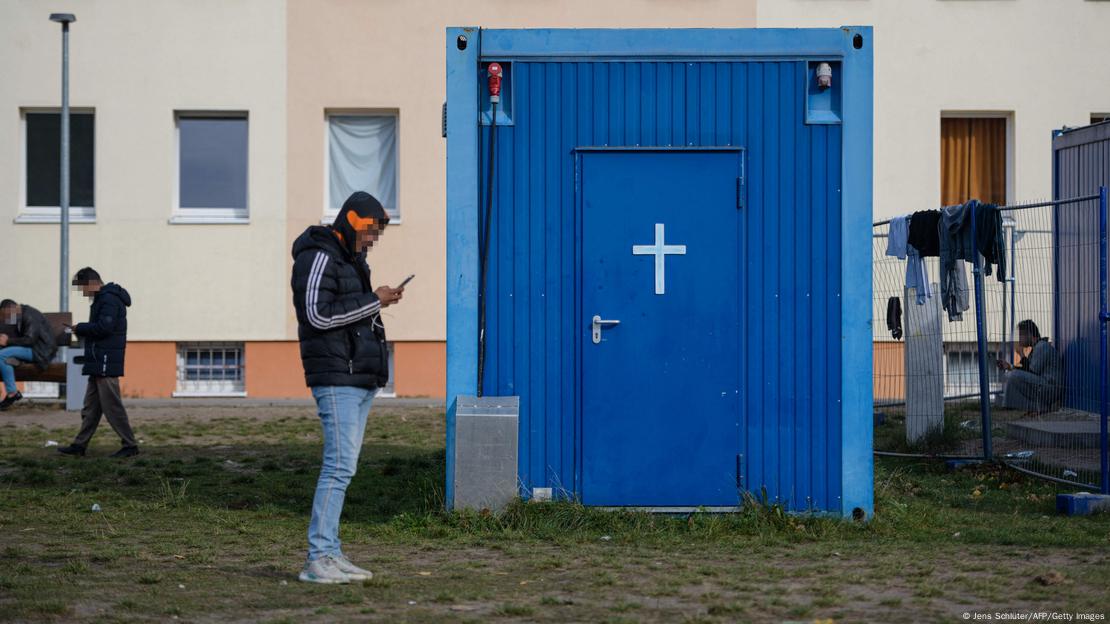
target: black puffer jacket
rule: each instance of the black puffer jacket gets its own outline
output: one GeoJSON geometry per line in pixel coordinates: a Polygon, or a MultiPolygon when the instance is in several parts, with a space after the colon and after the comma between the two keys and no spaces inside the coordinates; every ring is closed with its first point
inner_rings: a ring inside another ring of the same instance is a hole
{"type": "Polygon", "coordinates": [[[28,305],[22,305],[17,330],[17,335],[9,339],[9,345],[28,347],[32,349],[35,365],[41,370],[45,370],[54,357],[57,351],[57,339],[48,321],[40,311],[28,305]]]}
{"type": "Polygon", "coordinates": [[[85,361],[82,371],[83,375],[103,377],[123,377],[127,329],[126,308],[131,305],[131,299],[127,291],[116,283],[110,283],[101,287],[94,297],[88,322],[79,324],[74,327],[74,334],[84,340],[84,353],[85,361]]]}
{"type": "Polygon", "coordinates": [[[292,250],[294,261],[291,284],[298,323],[301,356],[307,386],[352,386],[370,389],[382,387],[388,382],[388,362],[385,331],[379,315],[380,303],[372,288],[370,271],[364,254],[354,254],[341,244],[332,227],[312,226],[295,240],[292,250]]]}

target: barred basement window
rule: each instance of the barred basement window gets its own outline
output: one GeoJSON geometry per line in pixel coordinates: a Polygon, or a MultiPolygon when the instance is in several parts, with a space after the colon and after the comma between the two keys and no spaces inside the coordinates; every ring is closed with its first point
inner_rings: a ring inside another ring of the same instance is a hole
{"type": "MultiPolygon", "coordinates": [[[[945,397],[953,397],[979,393],[979,380],[978,357],[975,343],[951,343],[945,345],[946,374],[945,379],[945,397]]],[[[1000,358],[1002,351],[1000,345],[989,344],[987,355],[987,368],[990,392],[1000,391],[1002,386],[1002,378],[996,363],[1000,358]]]]}
{"type": "Polygon", "coordinates": [[[60,397],[60,384],[53,382],[24,382],[24,388],[21,394],[27,398],[56,399],[60,397]]]}
{"type": "Polygon", "coordinates": [[[179,343],[177,349],[177,389],[174,396],[245,396],[243,343],[179,343]]]}

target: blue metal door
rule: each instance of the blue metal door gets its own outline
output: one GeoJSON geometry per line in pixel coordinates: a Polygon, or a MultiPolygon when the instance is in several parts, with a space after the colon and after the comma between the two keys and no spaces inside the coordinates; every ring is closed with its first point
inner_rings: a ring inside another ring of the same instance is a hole
{"type": "Polygon", "coordinates": [[[589,505],[666,507],[683,506],[736,506],[740,481],[741,253],[743,151],[738,149],[606,150],[579,151],[579,193],[581,216],[581,305],[579,313],[581,368],[580,465],[582,502],[589,505]]]}

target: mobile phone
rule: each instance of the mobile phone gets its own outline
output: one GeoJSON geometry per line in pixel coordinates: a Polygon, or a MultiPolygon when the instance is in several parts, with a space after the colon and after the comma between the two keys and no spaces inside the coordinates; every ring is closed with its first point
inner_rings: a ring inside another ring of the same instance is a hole
{"type": "Polygon", "coordinates": [[[415,277],[415,273],[410,275],[404,279],[396,289],[402,289],[415,277]]]}

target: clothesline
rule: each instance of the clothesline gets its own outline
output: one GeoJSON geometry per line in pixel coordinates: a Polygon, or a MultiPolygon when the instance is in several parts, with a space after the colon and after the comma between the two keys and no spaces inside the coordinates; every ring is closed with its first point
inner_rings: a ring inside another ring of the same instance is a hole
{"type": "MultiPolygon", "coordinates": [[[[1059,200],[1022,204],[1016,204],[1001,206],[997,208],[1001,211],[1010,211],[1060,205],[1095,200],[1099,200],[1099,194],[1085,196],[1059,200]]],[[[889,225],[892,219],[887,219],[880,221],[874,222],[872,227],[877,227],[883,225],[889,225]]]]}

